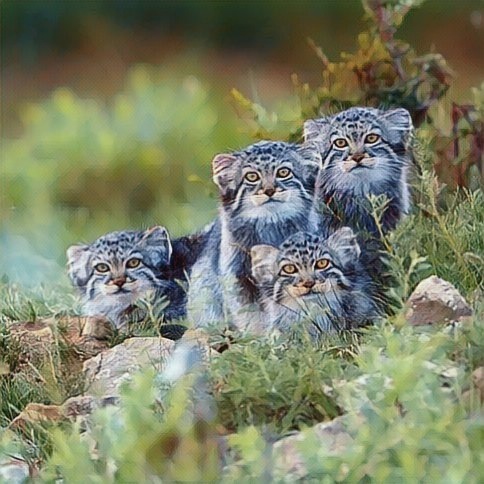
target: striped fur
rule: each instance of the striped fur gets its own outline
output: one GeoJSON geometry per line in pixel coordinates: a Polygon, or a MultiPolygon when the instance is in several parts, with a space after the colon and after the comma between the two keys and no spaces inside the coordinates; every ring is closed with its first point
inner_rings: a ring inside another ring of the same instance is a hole
{"type": "Polygon", "coordinates": [[[188,309],[189,319],[194,321],[196,326],[205,326],[219,323],[232,324],[242,329],[252,328],[259,325],[259,312],[257,304],[257,291],[250,273],[250,251],[252,246],[265,243],[278,244],[294,232],[311,228],[315,223],[309,215],[312,209],[315,176],[320,165],[312,160],[315,153],[304,147],[282,142],[262,141],[235,153],[217,155],[212,162],[213,178],[219,189],[220,197],[219,217],[212,227],[209,241],[192,271],[188,299],[188,309]]]}
{"type": "Polygon", "coordinates": [[[166,299],[162,315],[167,321],[183,317],[185,313],[185,295],[182,287],[169,276],[173,273],[170,263],[172,256],[172,245],[166,229],[162,227],[155,227],[145,231],[126,231],[112,232],[102,236],[89,245],[72,245],[67,251],[69,278],[82,295],[83,314],[91,316],[100,315],[109,318],[118,329],[125,325],[129,314],[139,299],[150,299],[155,303],[166,299]],[[138,261],[136,267],[130,267],[130,261],[138,261]]]}
{"type": "Polygon", "coordinates": [[[313,234],[300,232],[288,238],[278,247],[261,245],[252,247],[252,273],[260,288],[260,298],[267,327],[285,332],[298,326],[305,327],[314,339],[330,331],[351,329],[370,323],[380,315],[377,299],[377,284],[372,280],[364,263],[365,258],[361,256],[361,248],[351,228],[343,227],[327,237],[313,234]]]}
{"type": "Polygon", "coordinates": [[[359,231],[364,230],[373,235],[380,235],[374,218],[371,213],[371,206],[368,197],[372,195],[385,197],[387,204],[381,218],[382,232],[386,232],[393,229],[410,208],[410,195],[408,183],[408,175],[411,157],[408,149],[410,136],[412,131],[412,123],[409,113],[401,108],[387,111],[358,107],[349,109],[330,117],[306,121],[304,128],[306,143],[316,144],[319,148],[323,162],[317,181],[316,200],[318,207],[335,214],[343,225],[348,225],[359,231]]]}

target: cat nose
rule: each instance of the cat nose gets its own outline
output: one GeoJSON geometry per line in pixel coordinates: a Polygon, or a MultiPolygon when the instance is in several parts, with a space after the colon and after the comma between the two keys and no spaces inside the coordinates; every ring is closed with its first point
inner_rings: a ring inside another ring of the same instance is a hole
{"type": "Polygon", "coordinates": [[[308,289],[310,289],[314,287],[315,283],[315,281],[311,280],[306,280],[302,282],[302,286],[308,289]]]}
{"type": "Polygon", "coordinates": [[[267,187],[269,188],[265,188],[264,193],[265,194],[269,197],[272,197],[276,191],[274,187],[267,187]]]}
{"type": "Polygon", "coordinates": [[[359,163],[362,159],[366,157],[366,154],[362,153],[354,153],[351,157],[351,159],[355,161],[357,163],[359,163]]]}
{"type": "Polygon", "coordinates": [[[116,285],[121,288],[126,282],[126,277],[122,276],[123,277],[119,277],[112,280],[112,283],[116,285]]]}

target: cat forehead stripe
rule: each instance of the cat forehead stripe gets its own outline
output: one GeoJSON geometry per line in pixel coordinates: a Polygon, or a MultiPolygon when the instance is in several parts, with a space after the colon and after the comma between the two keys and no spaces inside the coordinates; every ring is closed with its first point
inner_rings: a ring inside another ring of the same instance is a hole
{"type": "Polygon", "coordinates": [[[293,144],[279,141],[261,141],[241,151],[234,153],[234,156],[241,155],[245,158],[250,157],[255,157],[263,161],[271,161],[278,158],[287,153],[297,152],[298,146],[293,144]]]}

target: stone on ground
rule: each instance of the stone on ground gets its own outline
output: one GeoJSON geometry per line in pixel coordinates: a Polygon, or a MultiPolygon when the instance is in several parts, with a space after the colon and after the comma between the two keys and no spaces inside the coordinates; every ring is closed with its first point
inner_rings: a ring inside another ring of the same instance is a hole
{"type": "Polygon", "coordinates": [[[410,325],[414,325],[443,324],[461,321],[464,318],[472,315],[472,310],[468,303],[454,286],[450,283],[436,276],[431,276],[420,282],[407,301],[406,319],[410,325]]]}
{"type": "Polygon", "coordinates": [[[121,385],[132,378],[133,374],[148,366],[154,366],[158,371],[162,371],[169,356],[173,353],[175,346],[174,341],[158,337],[136,337],[127,339],[122,343],[93,357],[85,362],[83,368],[87,384],[87,390],[84,394],[100,397],[115,397],[119,395],[121,385]]]}
{"type": "Polygon", "coordinates": [[[319,446],[324,447],[324,454],[328,456],[335,455],[344,452],[348,445],[352,442],[352,438],[346,430],[344,423],[346,418],[342,416],[327,422],[320,423],[311,428],[290,436],[284,438],[275,443],[273,448],[277,473],[286,476],[292,481],[298,479],[302,479],[307,476],[308,472],[299,448],[300,443],[309,437],[317,442],[319,446]]]}
{"type": "Polygon", "coordinates": [[[13,484],[20,484],[30,482],[29,478],[30,476],[30,469],[28,463],[20,457],[12,456],[7,457],[0,459],[0,482],[4,483],[13,484]]]}

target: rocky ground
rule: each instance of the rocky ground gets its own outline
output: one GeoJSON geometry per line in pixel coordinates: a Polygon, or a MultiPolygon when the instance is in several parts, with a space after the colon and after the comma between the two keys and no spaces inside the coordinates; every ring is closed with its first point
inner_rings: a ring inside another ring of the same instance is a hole
{"type": "MultiPolygon", "coordinates": [[[[109,322],[101,318],[59,317],[31,322],[15,322],[10,325],[9,332],[20,347],[19,362],[16,371],[29,372],[50,357],[55,348],[62,344],[66,348],[65,371],[77,376],[84,383],[78,395],[70,398],[60,405],[48,405],[32,402],[10,423],[10,429],[20,432],[39,422],[78,422],[83,432],[89,432],[89,418],[97,408],[117,405],[121,389],[143,368],[151,367],[159,374],[165,374],[177,351],[196,350],[203,365],[209,365],[213,358],[223,349],[220,345],[212,348],[208,336],[202,332],[190,330],[178,341],[157,337],[131,337],[111,347],[113,331],[109,322]]],[[[433,275],[422,281],[408,299],[405,315],[408,325],[446,325],[465,324],[472,314],[471,308],[453,285],[433,275]]],[[[311,428],[280,439],[273,444],[273,453],[282,473],[293,478],[302,478],[308,473],[298,451],[298,443],[307,439],[312,439],[325,446],[330,454],[341,453],[352,439],[347,425],[354,425],[358,415],[343,415],[328,422],[322,422],[311,428]]],[[[7,482],[22,482],[39,471],[28,464],[19,456],[12,456],[0,462],[0,478],[7,482]]],[[[480,367],[472,373],[474,391],[480,392],[481,402],[484,398],[484,368],[480,367]]],[[[220,443],[222,450],[227,448],[229,439],[220,443]]],[[[185,373],[179,369],[171,376],[176,379],[176,372],[185,373]]],[[[173,373],[173,367],[168,372],[173,373]]]]}

